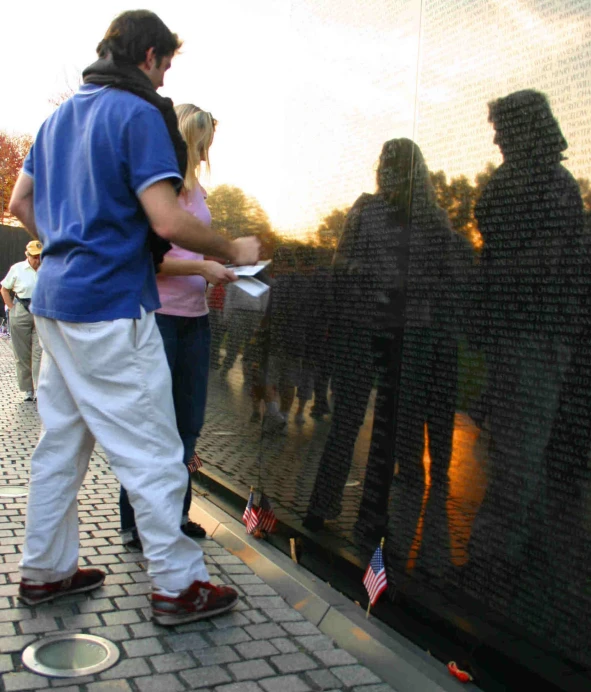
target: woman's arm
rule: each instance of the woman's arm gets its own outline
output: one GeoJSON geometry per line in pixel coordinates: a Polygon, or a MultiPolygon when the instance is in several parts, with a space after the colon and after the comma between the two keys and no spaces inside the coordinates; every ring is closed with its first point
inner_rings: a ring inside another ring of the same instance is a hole
{"type": "Polygon", "coordinates": [[[217,262],[208,260],[184,260],[170,259],[165,256],[163,261],[159,268],[159,274],[163,276],[183,276],[198,275],[203,277],[209,283],[216,285],[235,281],[239,278],[232,270],[225,267],[217,262]]]}

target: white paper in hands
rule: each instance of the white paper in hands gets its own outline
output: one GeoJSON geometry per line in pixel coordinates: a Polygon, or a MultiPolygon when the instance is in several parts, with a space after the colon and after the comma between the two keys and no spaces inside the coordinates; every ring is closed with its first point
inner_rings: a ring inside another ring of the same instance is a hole
{"type": "MultiPolygon", "coordinates": [[[[266,284],[251,276],[246,275],[231,284],[239,288],[255,298],[259,297],[269,290],[270,287],[266,284]]],[[[235,273],[239,273],[235,269],[235,273]]]]}
{"type": "Polygon", "coordinates": [[[263,260],[265,261],[260,261],[255,265],[247,265],[235,267],[231,265],[226,265],[231,267],[235,274],[241,277],[254,277],[259,273],[267,266],[271,263],[271,260],[263,260]]]}

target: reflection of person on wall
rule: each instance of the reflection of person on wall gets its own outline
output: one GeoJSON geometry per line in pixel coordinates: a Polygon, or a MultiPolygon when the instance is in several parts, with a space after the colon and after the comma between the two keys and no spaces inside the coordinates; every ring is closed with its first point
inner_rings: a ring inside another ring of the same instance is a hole
{"type": "Polygon", "coordinates": [[[389,221],[399,240],[394,252],[381,255],[381,271],[385,276],[393,262],[399,267],[399,280],[391,285],[379,305],[378,332],[374,340],[374,354],[378,375],[378,383],[372,438],[356,535],[372,549],[385,532],[388,536],[386,548],[390,564],[404,568],[417,529],[427,483],[424,455],[426,444],[430,455],[429,494],[424,508],[420,563],[427,571],[440,573],[449,563],[449,536],[446,511],[457,386],[457,344],[456,329],[459,322],[459,281],[466,277],[472,258],[468,243],[452,231],[447,215],[437,204],[428,169],[419,148],[409,139],[387,142],[381,154],[379,172],[380,188],[391,209],[389,221]]]}
{"type": "Polygon", "coordinates": [[[310,412],[311,418],[322,419],[325,414],[330,413],[327,394],[330,375],[326,342],[327,334],[327,327],[331,306],[328,299],[330,287],[330,276],[329,271],[330,255],[323,249],[307,245],[295,249],[298,260],[298,269],[305,279],[305,302],[306,308],[302,315],[305,348],[302,364],[302,377],[297,391],[298,403],[298,410],[295,417],[296,423],[304,423],[304,409],[308,401],[314,396],[314,402],[310,412]]]}
{"type": "Polygon", "coordinates": [[[527,89],[489,103],[489,119],[495,130],[495,140],[505,159],[484,190],[474,212],[484,241],[482,260],[482,293],[485,302],[480,314],[481,337],[491,377],[488,388],[491,440],[487,493],[473,525],[469,547],[472,578],[494,582],[494,592],[516,586],[523,566],[528,563],[528,543],[541,518],[540,514],[547,488],[545,453],[560,403],[561,389],[572,352],[572,341],[581,327],[579,323],[583,218],[581,196],[574,178],[561,164],[567,144],[543,94],[527,89]]]}
{"type": "Polygon", "coordinates": [[[20,391],[25,392],[25,401],[35,401],[42,351],[36,331],[33,315],[29,312],[29,306],[37,278],[37,271],[40,265],[43,246],[38,240],[32,240],[27,244],[25,252],[26,260],[12,265],[7,275],[2,281],[0,291],[3,299],[10,312],[10,331],[15,358],[18,383],[20,391]]]}
{"type": "Polygon", "coordinates": [[[268,292],[259,297],[253,297],[241,289],[231,284],[226,289],[223,313],[223,319],[226,330],[226,350],[220,371],[220,377],[225,378],[235,363],[240,353],[244,351],[246,345],[254,335],[266,311],[268,299],[268,292]]]}
{"type": "Polygon", "coordinates": [[[212,287],[208,292],[207,299],[209,310],[209,314],[211,333],[211,342],[210,365],[212,369],[219,369],[220,365],[220,352],[223,339],[226,329],[223,316],[225,295],[225,287],[221,284],[212,287]]]}
{"type": "MultiPolygon", "coordinates": [[[[399,377],[411,237],[415,249],[412,318],[411,324],[415,330],[431,326],[436,311],[429,304],[430,288],[437,283],[438,271],[452,235],[446,215],[437,205],[426,167],[419,149],[408,139],[388,141],[383,147],[377,174],[378,194],[361,196],[350,211],[334,262],[335,309],[339,311],[331,334],[335,356],[333,376],[334,407],[333,418],[304,525],[311,530],[321,529],[324,520],[340,515],[343,490],[350,469],[355,441],[364,418],[375,375],[379,376],[372,450],[368,460],[360,530],[383,530],[386,524],[388,497],[393,472],[397,382],[399,377]]],[[[430,442],[444,460],[437,465],[446,479],[449,460],[455,396],[455,351],[445,334],[421,332],[414,345],[418,353],[408,360],[406,372],[414,365],[417,382],[414,398],[407,394],[407,422],[406,449],[402,449],[404,471],[399,481],[420,474],[420,487],[425,487],[422,460],[424,425],[430,418],[434,429],[430,442]],[[429,385],[436,376],[453,381],[449,388],[429,391],[429,385]]]]}
{"type": "Polygon", "coordinates": [[[296,387],[301,384],[302,366],[302,358],[305,352],[305,322],[307,291],[307,276],[299,274],[295,252],[287,246],[281,246],[275,252],[273,258],[273,279],[270,293],[268,381],[277,391],[279,398],[279,413],[286,423],[295,397],[296,387]]]}

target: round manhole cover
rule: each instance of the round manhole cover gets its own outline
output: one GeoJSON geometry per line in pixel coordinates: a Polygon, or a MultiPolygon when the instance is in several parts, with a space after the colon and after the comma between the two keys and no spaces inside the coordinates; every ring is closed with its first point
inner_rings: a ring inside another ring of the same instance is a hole
{"type": "Polygon", "coordinates": [[[25,649],[22,656],[22,660],[25,666],[34,672],[44,676],[69,678],[84,676],[101,672],[113,666],[119,658],[119,651],[116,645],[101,637],[84,634],[64,634],[47,637],[36,642],[25,649]]]}
{"type": "Polygon", "coordinates": [[[20,497],[28,495],[28,490],[26,486],[21,486],[4,484],[0,484],[0,497],[20,497]]]}

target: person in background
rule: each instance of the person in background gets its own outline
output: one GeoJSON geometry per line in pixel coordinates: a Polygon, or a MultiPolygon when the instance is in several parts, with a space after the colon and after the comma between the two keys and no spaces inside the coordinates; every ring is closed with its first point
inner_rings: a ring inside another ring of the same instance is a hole
{"type": "Polygon", "coordinates": [[[99,568],[79,568],[79,533],[77,498],[96,440],[104,450],[114,473],[127,490],[132,503],[152,585],[151,615],[159,625],[174,626],[224,613],[237,605],[238,595],[234,588],[212,585],[201,548],[180,531],[183,498],[187,488],[187,471],[183,463],[183,445],[176,426],[171,376],[154,313],[160,306],[154,269],[163,259],[154,240],[227,259],[239,265],[256,263],[260,244],[254,237],[228,241],[177,203],[187,166],[187,153],[171,101],[156,94],[182,43],[153,12],[138,10],[121,13],[111,24],[97,48],[99,60],[85,70],[81,88],[43,123],[17,181],[8,207],[32,236],[43,240],[43,259],[31,305],[44,351],[38,394],[43,431],[32,457],[26,523],[18,599],[32,606],[63,596],[100,589],[107,575],[99,568]]]}
{"type": "MultiPolygon", "coordinates": [[[[184,499],[181,529],[189,537],[202,538],[207,534],[200,525],[189,520],[192,491],[190,465],[195,452],[195,445],[203,425],[206,405],[211,336],[205,292],[208,284],[221,285],[237,279],[233,271],[214,261],[205,260],[203,255],[186,250],[173,244],[172,249],[166,253],[157,276],[157,284],[161,307],[156,312],[156,321],[163,340],[166,356],[172,375],[174,405],[177,425],[184,449],[183,462],[187,468],[187,487],[184,499]]],[[[213,140],[217,122],[211,114],[192,104],[182,104],[175,108],[181,133],[187,145],[188,163],[183,188],[179,200],[181,207],[206,224],[211,224],[211,215],[206,203],[207,193],[198,181],[202,163],[209,169],[209,150],[213,140]]],[[[134,513],[126,491],[122,486],[120,497],[121,532],[124,545],[142,550],[135,523],[134,513]]]]}
{"type": "Polygon", "coordinates": [[[17,378],[20,391],[25,392],[24,401],[28,402],[36,399],[36,392],[42,352],[33,316],[28,309],[37,279],[37,274],[41,261],[43,246],[38,240],[32,240],[27,244],[25,252],[26,260],[12,265],[7,275],[1,283],[0,292],[6,306],[10,312],[10,319],[11,337],[16,364],[17,378]]]}

